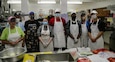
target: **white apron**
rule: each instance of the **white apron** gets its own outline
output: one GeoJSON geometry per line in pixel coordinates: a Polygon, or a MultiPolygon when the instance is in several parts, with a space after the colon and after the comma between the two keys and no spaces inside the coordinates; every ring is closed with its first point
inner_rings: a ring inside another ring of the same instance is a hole
{"type": "MultiPolygon", "coordinates": [[[[24,32],[24,30],[21,26],[21,22],[18,22],[18,27],[20,27],[24,32]]],[[[22,47],[26,50],[27,50],[26,43],[24,43],[24,47],[22,47]]]]}
{"type": "MultiPolygon", "coordinates": [[[[70,32],[73,36],[73,37],[77,39],[77,37],[79,33],[79,28],[77,20],[76,19],[75,22],[77,24],[72,24],[73,21],[74,23],[74,21],[71,20],[70,23],[70,32]]],[[[75,42],[72,38],[68,36],[67,41],[67,48],[75,48],[80,47],[80,42],[78,38],[78,41],[75,45],[74,41],[75,42]]]]}
{"type": "MultiPolygon", "coordinates": [[[[93,41],[89,40],[89,46],[91,49],[92,50],[99,49],[100,48],[104,48],[104,42],[102,36],[95,41],[97,42],[91,42],[93,41]]],[[[98,24],[99,20],[96,21],[98,22],[94,25],[95,24],[91,24],[91,33],[92,37],[94,37],[95,38],[98,34],[99,33],[98,24]]]]}
{"type": "MultiPolygon", "coordinates": [[[[46,43],[47,44],[50,37],[50,32],[48,24],[47,27],[48,28],[45,32],[44,27],[44,25],[42,25],[41,36],[41,37],[45,44],[46,43]]],[[[51,41],[51,42],[47,47],[43,47],[45,46],[40,42],[39,41],[40,47],[40,52],[53,51],[53,41],[51,41]]]]}
{"type": "MultiPolygon", "coordinates": [[[[21,37],[18,32],[17,27],[14,28],[16,28],[16,32],[15,33],[11,33],[10,31],[10,27],[9,30],[9,34],[7,40],[10,42],[14,42],[20,38],[21,38],[21,37]]],[[[12,46],[8,44],[5,45],[6,48],[10,48],[17,47],[22,47],[22,42],[20,42],[14,46],[12,46]]]]}
{"type": "Polygon", "coordinates": [[[86,22],[85,24],[81,24],[82,28],[81,26],[82,30],[82,33],[80,39],[80,46],[83,47],[88,47],[88,31],[86,26],[86,22]]]}
{"type": "Polygon", "coordinates": [[[55,20],[54,25],[54,47],[57,48],[61,48],[66,47],[65,38],[64,29],[63,24],[60,16],[60,21],[57,22],[56,20],[56,16],[55,18],[54,22],[55,20]]]}

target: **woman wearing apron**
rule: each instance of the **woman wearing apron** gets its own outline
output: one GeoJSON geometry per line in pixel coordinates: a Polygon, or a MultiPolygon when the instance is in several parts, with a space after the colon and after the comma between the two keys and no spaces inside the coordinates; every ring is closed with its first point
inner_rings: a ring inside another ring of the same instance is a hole
{"type": "Polygon", "coordinates": [[[87,14],[83,13],[81,15],[81,29],[82,27],[81,32],[82,30],[80,40],[80,46],[83,47],[88,47],[88,39],[89,41],[88,35],[88,31],[86,23],[87,23],[86,19],[86,15],[87,14]]]}
{"type": "Polygon", "coordinates": [[[48,25],[48,20],[47,19],[43,19],[43,23],[42,21],[43,25],[40,26],[37,33],[38,33],[39,38],[40,42],[39,40],[40,49],[40,52],[51,51],[53,51],[53,36],[54,38],[53,33],[52,27],[48,25]]]}
{"type": "Polygon", "coordinates": [[[75,48],[80,47],[80,38],[79,40],[80,36],[81,29],[80,22],[79,24],[76,18],[76,13],[72,13],[71,16],[71,20],[67,23],[66,30],[67,28],[66,33],[68,34],[67,43],[67,48],[75,48]]]}
{"type": "Polygon", "coordinates": [[[88,30],[88,34],[90,39],[89,42],[89,47],[93,50],[97,49],[104,48],[104,42],[102,36],[105,29],[105,25],[103,21],[98,19],[97,16],[97,11],[93,10],[95,11],[92,11],[91,16],[91,22],[90,20],[91,23],[88,30]]]}
{"type": "Polygon", "coordinates": [[[24,33],[21,28],[15,26],[16,24],[16,18],[13,16],[12,16],[8,18],[9,24],[10,26],[5,28],[2,33],[1,38],[2,42],[5,43],[5,48],[9,48],[18,47],[22,47],[22,41],[24,37],[25,34],[24,33]]]}

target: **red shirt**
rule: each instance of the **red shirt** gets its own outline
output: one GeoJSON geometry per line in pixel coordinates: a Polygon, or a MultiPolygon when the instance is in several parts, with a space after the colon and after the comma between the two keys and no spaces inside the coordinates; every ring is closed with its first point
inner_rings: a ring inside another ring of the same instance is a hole
{"type": "MultiPolygon", "coordinates": [[[[50,19],[49,24],[49,25],[54,26],[55,17],[54,19],[54,17],[50,19]]],[[[61,18],[63,23],[63,27],[66,23],[65,19],[61,18]]],[[[59,17],[55,19],[57,20],[55,21],[60,22],[60,18],[59,17]]]]}

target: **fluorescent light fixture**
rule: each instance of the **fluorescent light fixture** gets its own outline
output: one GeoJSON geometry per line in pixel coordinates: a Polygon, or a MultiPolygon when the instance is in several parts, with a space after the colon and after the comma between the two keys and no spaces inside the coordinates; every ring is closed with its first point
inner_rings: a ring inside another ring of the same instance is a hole
{"type": "Polygon", "coordinates": [[[56,2],[54,1],[38,1],[38,4],[56,4],[56,2]]]}
{"type": "Polygon", "coordinates": [[[82,4],[83,2],[71,1],[66,2],[69,4],[82,4]]]}
{"type": "Polygon", "coordinates": [[[21,4],[21,0],[20,1],[18,0],[10,0],[12,1],[8,0],[7,3],[10,4],[21,4]]]}

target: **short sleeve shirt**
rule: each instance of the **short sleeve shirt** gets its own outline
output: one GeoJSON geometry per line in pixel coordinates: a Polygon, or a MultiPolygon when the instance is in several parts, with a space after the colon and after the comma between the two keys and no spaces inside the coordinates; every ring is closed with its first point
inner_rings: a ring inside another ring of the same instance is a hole
{"type": "MultiPolygon", "coordinates": [[[[0,38],[2,40],[7,40],[9,33],[9,27],[6,27],[3,31],[0,38]]],[[[25,35],[23,31],[20,27],[17,27],[17,30],[21,37],[24,37],[25,35]]],[[[14,29],[10,29],[11,34],[12,33],[15,33],[16,31],[16,26],[14,29]]]]}

